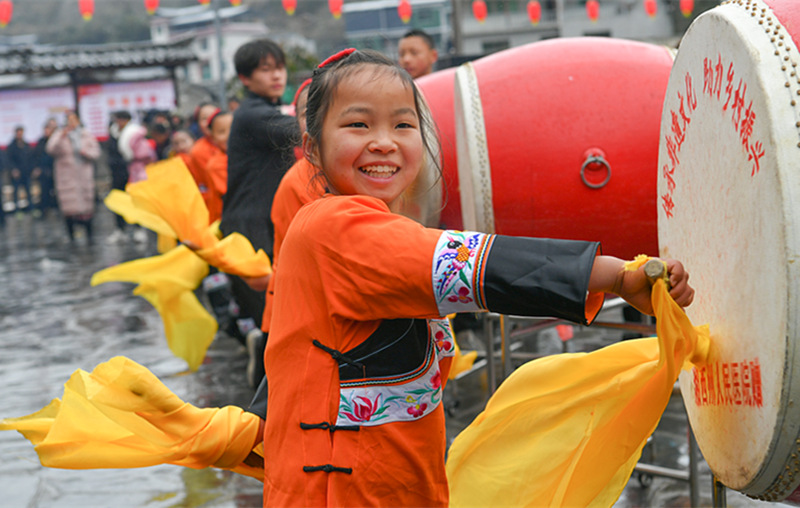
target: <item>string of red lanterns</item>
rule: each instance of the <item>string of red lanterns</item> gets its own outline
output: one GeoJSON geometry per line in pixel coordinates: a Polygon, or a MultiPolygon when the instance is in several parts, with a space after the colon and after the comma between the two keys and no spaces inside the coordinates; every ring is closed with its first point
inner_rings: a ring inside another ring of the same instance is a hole
{"type": "MultiPolygon", "coordinates": [[[[13,14],[13,2],[9,0],[0,0],[0,28],[6,27],[11,21],[13,14]]],[[[541,19],[541,5],[539,0],[529,0],[526,7],[528,18],[533,25],[538,25],[541,19]]],[[[473,0],[472,5],[473,16],[482,24],[486,19],[488,14],[486,0],[473,0]]],[[[94,15],[95,5],[94,0],[78,0],[79,12],[85,21],[90,21],[94,15]]],[[[413,9],[409,0],[400,0],[397,9],[398,15],[403,23],[408,23],[412,17],[413,9]]],[[[599,19],[599,0],[587,0],[585,7],[587,16],[593,23],[599,19]]],[[[339,19],[342,14],[344,0],[328,0],[329,10],[335,19],[339,19]]],[[[658,0],[643,0],[644,10],[649,17],[653,18],[657,15],[658,5],[658,0]]],[[[690,17],[694,9],[694,0],[679,0],[679,9],[683,16],[690,17]]],[[[289,17],[295,13],[298,0],[281,0],[282,5],[289,17]]],[[[158,9],[160,0],[142,0],[146,10],[151,16],[158,9]]],[[[241,5],[242,0],[229,0],[232,5],[236,6],[241,5]]],[[[206,5],[210,4],[211,0],[197,0],[201,4],[206,5]]]]}

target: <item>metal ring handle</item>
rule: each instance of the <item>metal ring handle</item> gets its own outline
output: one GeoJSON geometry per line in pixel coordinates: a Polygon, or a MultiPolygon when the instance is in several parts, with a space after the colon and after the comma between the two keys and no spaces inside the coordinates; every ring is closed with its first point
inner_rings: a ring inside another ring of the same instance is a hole
{"type": "Polygon", "coordinates": [[[593,189],[598,189],[603,187],[610,181],[611,175],[611,169],[609,163],[600,155],[589,155],[583,164],[580,171],[580,177],[585,185],[593,189]],[[599,163],[606,167],[606,178],[602,182],[595,184],[588,181],[585,175],[585,170],[588,165],[594,163],[599,163]]]}

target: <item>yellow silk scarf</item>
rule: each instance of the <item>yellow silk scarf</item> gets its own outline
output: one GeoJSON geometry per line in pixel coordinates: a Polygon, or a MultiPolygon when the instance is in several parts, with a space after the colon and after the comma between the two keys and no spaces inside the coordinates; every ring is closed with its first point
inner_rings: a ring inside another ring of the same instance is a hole
{"type": "Polygon", "coordinates": [[[99,365],[90,373],[80,370],[76,371],[65,385],[63,398],[54,400],[42,410],[24,417],[0,420],[0,430],[17,430],[30,440],[44,466],[71,469],[120,468],[146,467],[161,464],[172,464],[195,468],[215,467],[230,470],[263,480],[263,468],[247,466],[242,462],[253,450],[259,430],[260,418],[237,407],[198,408],[182,401],[144,367],[124,357],[116,357],[99,365]]]}
{"type": "Polygon", "coordinates": [[[653,286],[652,300],[657,320],[657,338],[625,341],[588,353],[554,355],[526,363],[509,376],[490,399],[485,410],[453,441],[448,454],[447,468],[451,507],[522,506],[534,507],[612,506],[623,490],[647,440],[654,430],[668,402],[680,369],[703,364],[709,355],[710,343],[708,327],[693,327],[684,312],[670,297],[662,279],[653,286]]]}
{"type": "Polygon", "coordinates": [[[237,232],[219,240],[218,223],[208,226],[208,210],[192,177],[182,160],[177,157],[147,166],[147,180],[127,185],[126,192],[112,190],[105,200],[107,206],[130,222],[139,224],[158,233],[159,249],[165,254],[120,264],[95,273],[91,280],[92,286],[108,282],[127,282],[138,283],[133,293],[147,299],[159,313],[163,321],[168,345],[173,353],[186,361],[193,372],[199,367],[217,331],[218,324],[193,293],[207,274],[209,263],[224,272],[246,277],[259,277],[271,273],[270,260],[262,250],[256,252],[248,240],[237,232]],[[167,249],[177,239],[190,245],[194,250],[184,246],[167,249]]]}

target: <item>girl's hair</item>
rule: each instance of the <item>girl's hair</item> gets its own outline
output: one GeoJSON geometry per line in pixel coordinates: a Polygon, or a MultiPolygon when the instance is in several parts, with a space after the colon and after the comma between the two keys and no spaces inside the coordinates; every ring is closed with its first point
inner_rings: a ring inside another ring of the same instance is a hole
{"type": "Polygon", "coordinates": [[[420,120],[420,131],[426,155],[426,162],[434,165],[437,176],[436,181],[441,179],[442,170],[439,161],[440,147],[429,109],[412,78],[409,74],[392,60],[379,52],[371,50],[357,50],[347,49],[323,61],[314,72],[309,88],[306,109],[307,132],[313,144],[319,146],[321,140],[322,124],[336,89],[343,79],[368,65],[374,67],[374,76],[383,74],[398,78],[413,91],[416,112],[420,120]]]}

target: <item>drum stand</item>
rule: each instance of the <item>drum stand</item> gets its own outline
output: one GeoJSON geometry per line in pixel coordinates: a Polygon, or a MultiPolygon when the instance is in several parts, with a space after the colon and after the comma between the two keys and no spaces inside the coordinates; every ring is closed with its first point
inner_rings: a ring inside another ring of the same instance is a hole
{"type": "MultiPolygon", "coordinates": [[[[460,379],[478,370],[486,369],[488,396],[492,395],[502,381],[512,373],[515,367],[512,361],[525,362],[545,355],[523,352],[521,338],[533,335],[561,324],[572,324],[566,321],[550,318],[534,318],[515,316],[507,316],[494,313],[483,313],[481,317],[486,351],[486,355],[478,360],[469,371],[459,374],[456,379],[460,379]],[[512,324],[520,325],[512,330],[512,324]],[[496,343],[499,334],[499,345],[496,343]]],[[[699,496],[700,492],[698,465],[700,461],[700,451],[690,426],[688,432],[688,445],[689,465],[688,470],[673,469],[639,462],[634,469],[642,475],[657,476],[685,481],[689,483],[690,502],[692,507],[700,506],[699,496]]],[[[629,322],[623,323],[615,322],[595,321],[590,328],[614,329],[630,331],[647,335],[655,335],[655,325],[629,322]]],[[[726,508],[725,487],[714,478],[714,508],[726,508]]],[[[621,308],[627,304],[621,299],[615,298],[605,302],[604,311],[621,308]]],[[[676,382],[674,393],[678,394],[680,390],[676,382]]],[[[562,352],[567,352],[565,341],[562,352]]]]}
{"type": "Polygon", "coordinates": [[[726,487],[719,481],[715,475],[713,477],[713,508],[727,508],[726,493],[726,487]]]}

